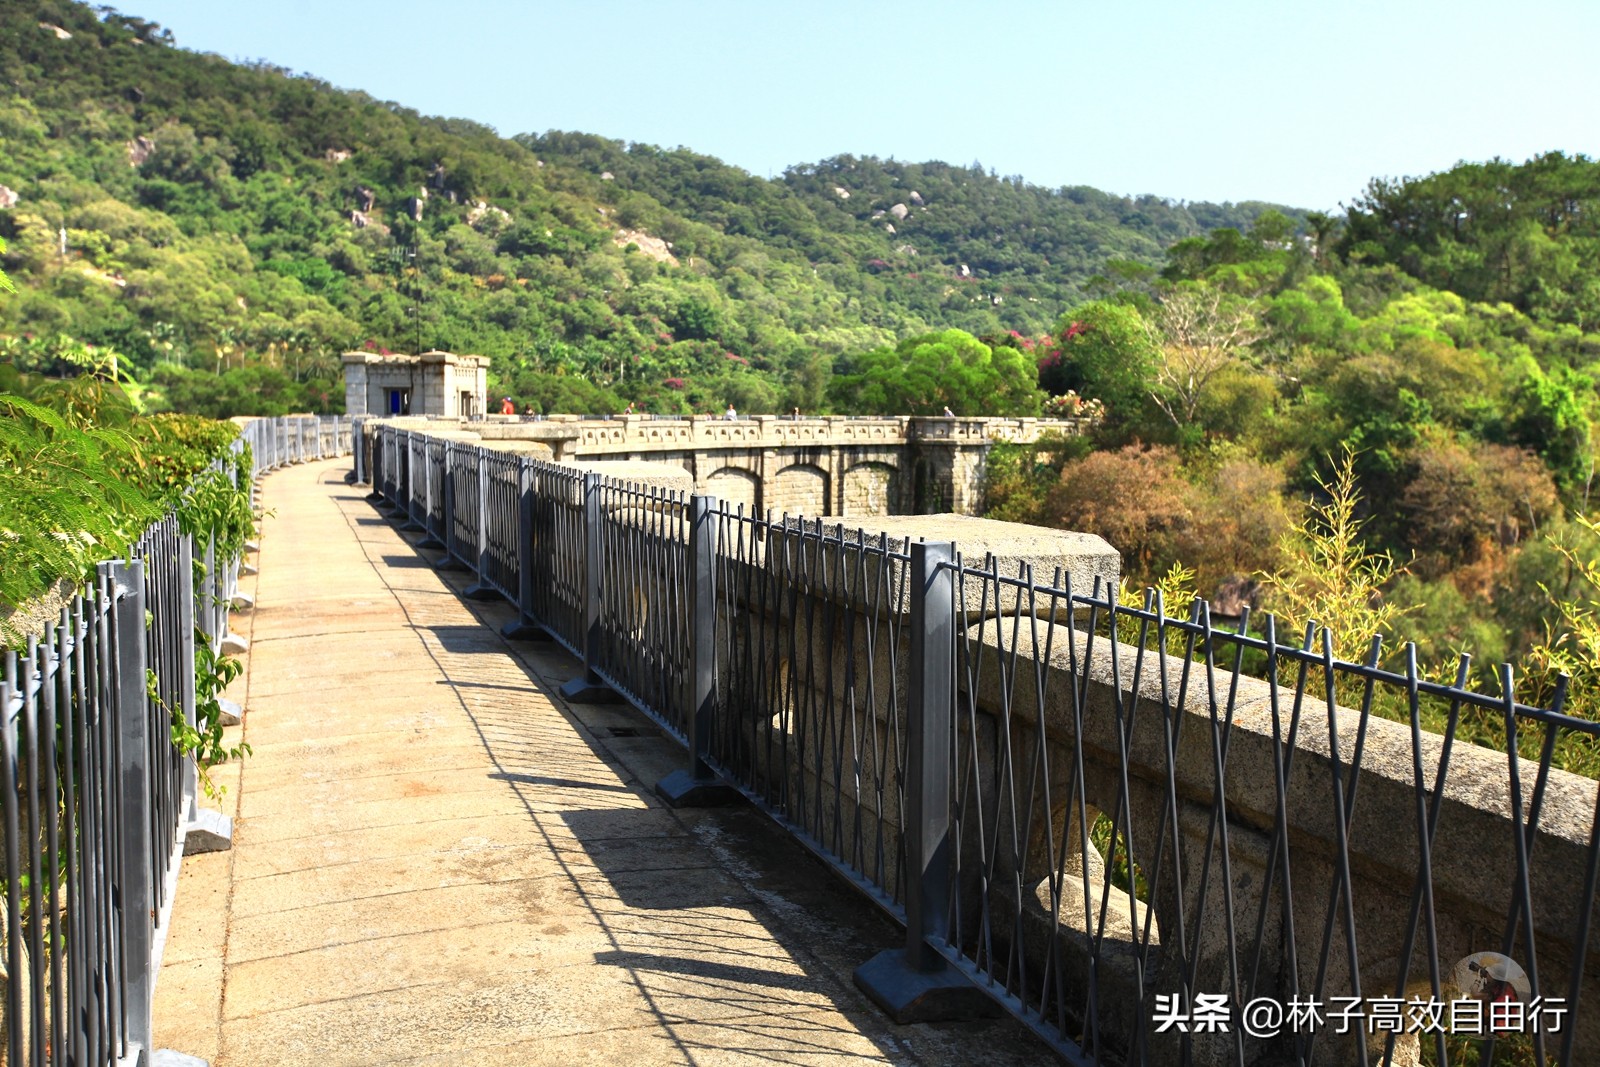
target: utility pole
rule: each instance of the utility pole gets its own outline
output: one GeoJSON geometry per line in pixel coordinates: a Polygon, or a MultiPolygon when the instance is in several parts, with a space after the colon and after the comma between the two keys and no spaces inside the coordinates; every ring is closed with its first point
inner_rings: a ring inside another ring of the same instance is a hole
{"type": "Polygon", "coordinates": [[[414,243],[409,249],[407,254],[411,262],[413,307],[412,308],[414,324],[414,354],[420,355],[422,350],[420,313],[423,297],[423,290],[420,269],[417,259],[417,247],[414,243]]]}

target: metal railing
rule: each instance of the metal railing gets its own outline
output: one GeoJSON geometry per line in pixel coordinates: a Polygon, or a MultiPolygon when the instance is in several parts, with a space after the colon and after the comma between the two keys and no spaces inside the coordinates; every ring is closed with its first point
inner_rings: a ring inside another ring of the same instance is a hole
{"type": "MultiPolygon", "coordinates": [[[[1467,689],[1465,662],[1452,682],[1423,677],[1409,648],[1395,670],[1376,641],[1363,663],[1338,660],[1323,630],[1289,637],[1266,625],[1213,628],[1201,603],[1175,617],[1156,598],[1125,608],[1108,586],[1076,591],[1059,573],[1047,581],[963,559],[952,544],[906,543],[812,520],[752,516],[707,496],[686,497],[606,480],[597,474],[453,442],[454,510],[479,516],[458,527],[449,555],[478,574],[477,589],[517,604],[521,629],[546,633],[582,658],[583,670],[563,690],[577,700],[608,693],[632,703],[687,743],[692,781],[733,785],[907,926],[906,969],[964,983],[1016,1015],[1073,1064],[1490,1063],[1496,1043],[1518,1045],[1517,1062],[1585,1064],[1600,1048],[1586,948],[1600,871],[1600,796],[1593,781],[1557,770],[1555,753],[1567,743],[1600,744],[1600,725],[1548,709],[1517,702],[1509,666],[1497,694],[1467,689]],[[1491,950],[1524,969],[1514,1000],[1545,1012],[1477,1043],[1428,1025],[1426,1011],[1473,1003],[1491,950]]],[[[376,492],[400,509],[432,457],[408,432],[380,426],[373,446],[376,492]]]]}
{"type": "Polygon", "coordinates": [[[907,728],[905,693],[897,666],[905,661],[911,634],[903,616],[909,556],[884,537],[803,520],[760,518],[717,501],[708,506],[715,603],[715,716],[706,746],[708,762],[902,920],[905,858],[898,828],[903,825],[907,728]]]}
{"type": "Polygon", "coordinates": [[[197,782],[193,761],[172,745],[171,726],[178,713],[193,723],[196,711],[195,637],[219,642],[226,628],[226,604],[216,611],[218,592],[227,586],[213,563],[204,584],[195,584],[194,543],[171,514],[148,529],[130,550],[130,561],[99,564],[94,579],[26,649],[5,649],[0,677],[0,829],[4,836],[3,935],[6,967],[0,981],[7,1064],[130,1062],[152,1050],[152,999],[197,782]]]}
{"type": "MultiPolygon", "coordinates": [[[[240,436],[251,445],[253,459],[252,477],[285,465],[351,454],[353,442],[359,440],[359,425],[364,420],[335,415],[331,416],[286,416],[253,418],[243,423],[240,436]]],[[[358,464],[366,458],[358,455],[358,464]]]]}

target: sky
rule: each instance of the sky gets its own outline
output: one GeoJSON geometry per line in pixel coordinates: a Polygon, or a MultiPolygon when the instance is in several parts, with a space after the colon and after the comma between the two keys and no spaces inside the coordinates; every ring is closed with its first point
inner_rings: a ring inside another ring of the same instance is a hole
{"type": "Polygon", "coordinates": [[[1356,200],[1372,178],[1415,176],[1497,156],[1517,161],[1552,149],[1600,156],[1600,66],[1591,53],[1600,36],[1600,3],[1589,0],[1319,2],[1315,0],[987,0],[881,3],[874,0],[656,0],[121,0],[120,9],[172,28],[181,47],[243,60],[260,59],[429,114],[471,118],[509,135],[560,129],[704,152],[763,176],[842,154],[972,163],[1043,186],[1088,185],[1113,193],[1196,201],[1263,200],[1328,212],[1356,200]]]}

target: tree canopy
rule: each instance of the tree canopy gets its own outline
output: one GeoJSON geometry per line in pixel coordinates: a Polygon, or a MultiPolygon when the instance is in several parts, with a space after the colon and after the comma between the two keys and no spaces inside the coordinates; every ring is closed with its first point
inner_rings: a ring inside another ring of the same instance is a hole
{"type": "Polygon", "coordinates": [[[829,391],[835,406],[880,413],[937,415],[948,409],[959,416],[1036,414],[1043,396],[1037,387],[1037,364],[1020,350],[1000,345],[993,348],[962,330],[952,329],[908,338],[893,347],[886,346],[848,359],[834,378],[829,391]]]}

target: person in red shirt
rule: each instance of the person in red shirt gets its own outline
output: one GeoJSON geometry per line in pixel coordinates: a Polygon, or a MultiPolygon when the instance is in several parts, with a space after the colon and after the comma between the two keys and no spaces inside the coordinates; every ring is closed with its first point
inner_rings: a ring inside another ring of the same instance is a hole
{"type": "Polygon", "coordinates": [[[502,401],[501,413],[504,415],[515,415],[515,406],[510,397],[504,397],[502,401]]]}

